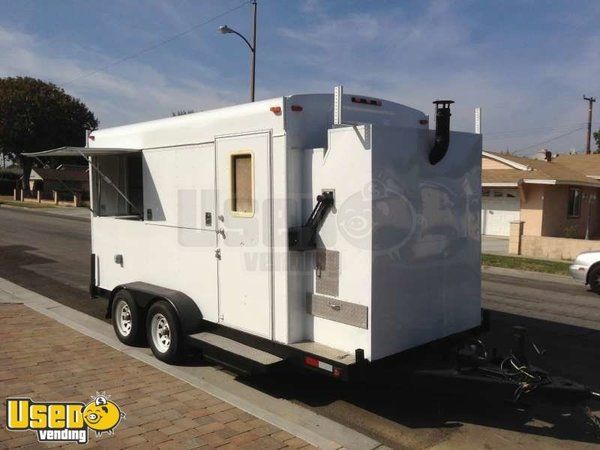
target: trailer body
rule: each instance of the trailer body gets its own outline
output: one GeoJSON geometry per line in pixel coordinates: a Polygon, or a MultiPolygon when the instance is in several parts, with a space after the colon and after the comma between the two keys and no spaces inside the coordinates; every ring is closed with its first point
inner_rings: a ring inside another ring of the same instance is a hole
{"type": "Polygon", "coordinates": [[[354,362],[357,352],[372,361],[479,326],[481,318],[480,288],[480,135],[452,131],[447,154],[434,166],[427,159],[435,137],[425,113],[396,103],[356,96],[343,96],[344,125],[333,125],[334,97],[325,93],[288,96],[177,117],[95,131],[89,140],[91,169],[93,288],[109,294],[130,283],[144,283],[179,292],[195,302],[200,320],[233,330],[237,336],[247,336],[310,354],[327,354],[327,361],[354,362]],[[334,204],[320,224],[315,250],[301,251],[290,247],[289,230],[303,225],[323,192],[333,194],[334,204]],[[93,155],[93,149],[115,148],[114,152],[93,155]]]}

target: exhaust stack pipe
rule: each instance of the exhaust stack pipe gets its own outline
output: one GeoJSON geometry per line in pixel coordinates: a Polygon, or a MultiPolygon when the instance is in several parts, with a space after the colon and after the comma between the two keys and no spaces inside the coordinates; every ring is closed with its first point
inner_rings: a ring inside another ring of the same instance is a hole
{"type": "Polygon", "coordinates": [[[436,105],[436,128],[434,145],[429,154],[429,161],[433,166],[442,160],[447,152],[449,144],[450,126],[450,118],[451,114],[450,109],[450,105],[455,102],[451,100],[437,100],[432,103],[436,105]]]}

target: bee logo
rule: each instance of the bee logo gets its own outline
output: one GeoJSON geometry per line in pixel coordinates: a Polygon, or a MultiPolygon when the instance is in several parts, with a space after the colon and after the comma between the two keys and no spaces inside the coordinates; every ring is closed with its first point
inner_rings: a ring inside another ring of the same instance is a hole
{"type": "Polygon", "coordinates": [[[109,396],[104,393],[98,394],[96,396],[92,396],[92,400],[85,407],[83,411],[83,419],[88,427],[90,429],[96,431],[96,436],[99,436],[106,432],[113,435],[114,429],[125,415],[115,403],[109,400],[109,396]]]}

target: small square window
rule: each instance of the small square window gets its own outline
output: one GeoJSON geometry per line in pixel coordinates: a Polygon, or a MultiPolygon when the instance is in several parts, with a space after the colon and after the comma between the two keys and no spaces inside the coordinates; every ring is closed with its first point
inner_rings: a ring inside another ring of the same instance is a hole
{"type": "Polygon", "coordinates": [[[254,212],[254,201],[253,196],[254,192],[253,183],[253,165],[252,156],[249,152],[242,154],[235,154],[231,155],[231,210],[235,215],[242,216],[252,216],[254,212]]]}
{"type": "Polygon", "coordinates": [[[569,190],[568,217],[579,217],[581,208],[581,189],[577,188],[570,188],[569,190]]]}

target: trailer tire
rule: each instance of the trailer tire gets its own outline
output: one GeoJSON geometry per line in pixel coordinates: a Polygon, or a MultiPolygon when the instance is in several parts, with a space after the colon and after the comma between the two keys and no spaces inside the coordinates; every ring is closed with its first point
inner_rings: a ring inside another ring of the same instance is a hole
{"type": "Polygon", "coordinates": [[[145,324],[142,310],[137,305],[131,293],[126,290],[120,290],[115,295],[112,301],[112,322],[115,333],[120,341],[127,345],[133,346],[143,344],[145,337],[145,324]]]}
{"type": "Polygon", "coordinates": [[[146,324],[147,340],[153,353],[157,359],[170,364],[178,362],[182,353],[183,341],[179,319],[174,309],[167,301],[159,300],[152,304],[149,309],[146,319],[146,324]]]}

